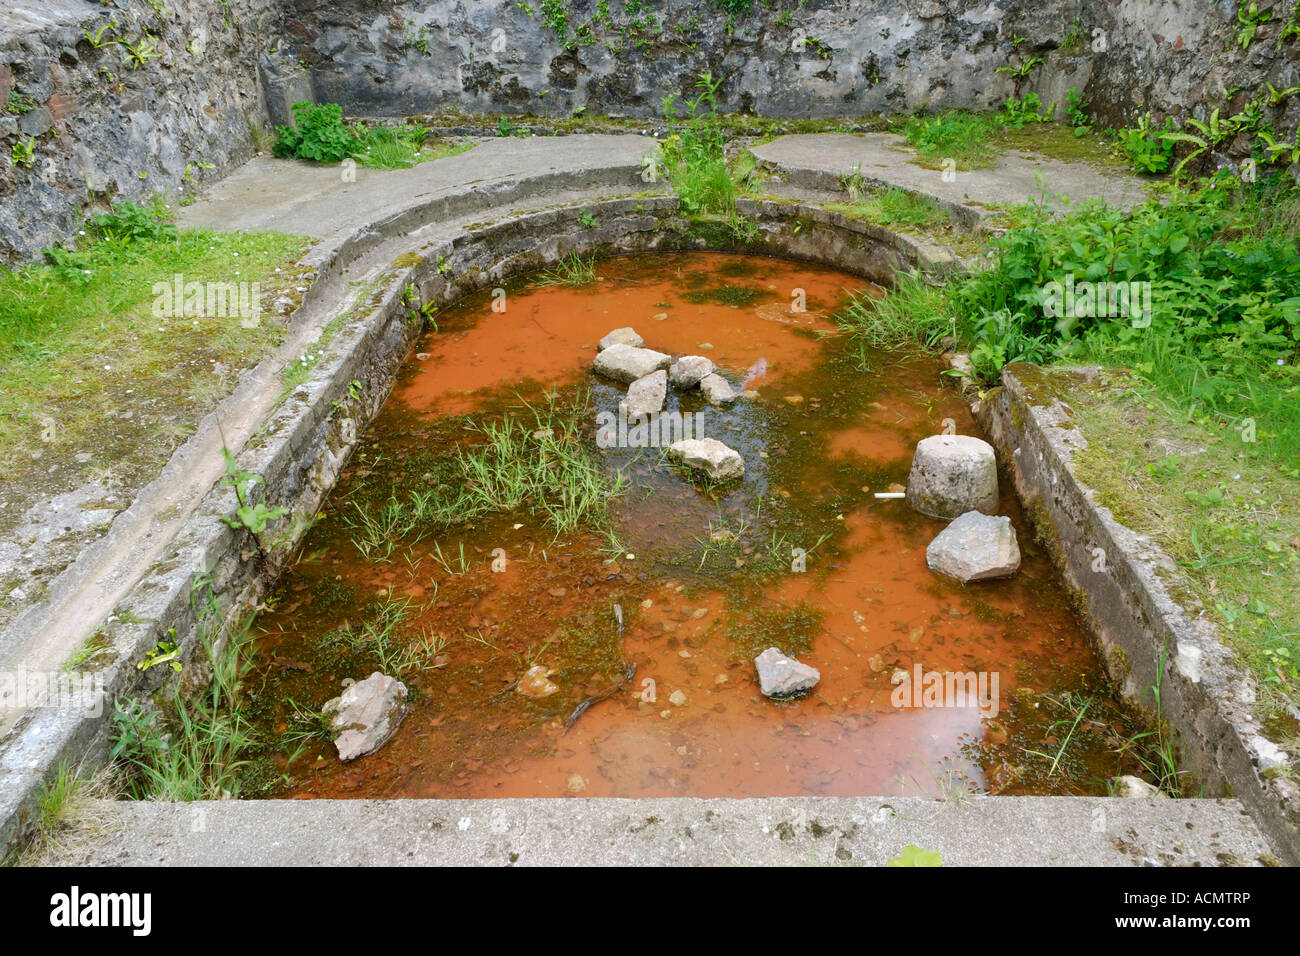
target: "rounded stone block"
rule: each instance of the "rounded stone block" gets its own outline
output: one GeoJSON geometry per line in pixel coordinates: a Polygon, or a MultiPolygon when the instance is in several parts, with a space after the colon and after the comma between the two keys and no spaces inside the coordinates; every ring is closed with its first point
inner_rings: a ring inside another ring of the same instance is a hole
{"type": "Polygon", "coordinates": [[[998,479],[994,449],[986,442],[973,436],[951,435],[938,435],[924,438],[917,446],[907,484],[906,499],[915,510],[932,517],[952,519],[972,510],[995,515],[998,509],[998,479]]]}

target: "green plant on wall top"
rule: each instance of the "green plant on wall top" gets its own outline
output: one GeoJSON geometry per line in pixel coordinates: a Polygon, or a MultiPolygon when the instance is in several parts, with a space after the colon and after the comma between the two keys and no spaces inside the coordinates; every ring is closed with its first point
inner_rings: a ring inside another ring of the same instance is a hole
{"type": "Polygon", "coordinates": [[[279,157],[307,158],[329,163],[338,162],[350,156],[357,149],[357,138],[345,126],[342,119],[342,108],[337,104],[318,104],[299,102],[292,105],[296,125],[277,127],[278,137],[273,147],[273,154],[279,157]]]}

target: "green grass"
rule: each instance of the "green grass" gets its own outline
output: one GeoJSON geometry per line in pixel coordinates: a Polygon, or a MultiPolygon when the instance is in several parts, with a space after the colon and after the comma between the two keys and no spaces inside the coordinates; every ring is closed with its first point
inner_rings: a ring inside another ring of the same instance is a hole
{"type": "MultiPolygon", "coordinates": [[[[146,400],[162,401],[156,408],[199,416],[210,407],[217,382],[212,373],[215,362],[238,371],[268,353],[282,335],[267,310],[256,328],[244,328],[237,317],[154,318],[154,283],[170,283],[178,273],[188,282],[260,282],[265,295],[292,282],[291,265],[309,245],[305,238],[277,233],[220,233],[203,230],[183,230],[151,237],[134,238],[87,224],[76,251],[55,250],[53,262],[0,272],[0,374],[6,385],[0,393],[0,440],[7,452],[0,464],[0,478],[8,478],[40,456],[48,470],[50,453],[93,450],[100,465],[120,432],[129,435],[136,424],[123,419],[121,413],[146,400]]],[[[151,436],[141,434],[133,444],[146,443],[151,436]]]]}
{"type": "Polygon", "coordinates": [[[882,297],[876,297],[864,292],[851,293],[849,303],[834,317],[837,324],[846,332],[851,348],[857,351],[860,366],[867,367],[869,352],[914,347],[918,342],[932,348],[951,328],[944,315],[944,292],[918,273],[900,273],[895,276],[895,286],[882,297]]]}
{"type": "Polygon", "coordinates": [[[124,786],[132,798],[183,801],[226,798],[239,795],[239,774],[255,741],[246,716],[242,683],[249,668],[247,626],[229,635],[218,653],[207,639],[203,640],[213,678],[206,690],[189,698],[174,690],[164,710],[157,710],[136,699],[117,701],[112,719],[110,756],[122,770],[124,786]]]}
{"type": "Polygon", "coordinates": [[[368,131],[360,140],[358,149],[351,156],[360,165],[376,169],[394,169],[407,168],[429,161],[454,156],[472,149],[476,144],[471,142],[463,143],[426,143],[425,130],[415,127],[394,128],[380,127],[368,131]]]}
{"type": "MultiPolygon", "coordinates": [[[[1105,384],[1072,390],[1066,398],[1089,445],[1075,456],[1079,478],[1098,490],[1099,502],[1112,510],[1123,524],[1151,537],[1178,563],[1181,582],[1173,582],[1176,599],[1183,583],[1209,613],[1229,646],[1258,681],[1260,706],[1271,716],[1300,704],[1300,475],[1280,464],[1267,441],[1245,442],[1237,431],[1187,420],[1186,414],[1137,377],[1112,372],[1105,384]]],[[[1295,462],[1295,445],[1286,456],[1295,462]]]]}
{"type": "Polygon", "coordinates": [[[827,208],[855,218],[864,219],[889,227],[899,227],[927,233],[943,230],[950,225],[950,213],[932,198],[907,191],[897,187],[889,187],[870,194],[851,202],[825,204],[827,208]]]}
{"type": "Polygon", "coordinates": [[[908,120],[901,131],[924,164],[938,168],[948,159],[953,160],[957,169],[966,170],[983,168],[993,164],[1000,152],[996,137],[1001,128],[1001,122],[996,114],[977,114],[961,112],[950,112],[932,116],[916,116],[908,120]]]}
{"type": "Polygon", "coordinates": [[[584,259],[575,252],[559,260],[550,268],[539,273],[534,281],[536,285],[546,287],[554,286],[581,287],[594,283],[597,279],[594,259],[584,259]]]}
{"type": "MultiPolygon", "coordinates": [[[[383,503],[354,504],[343,520],[356,532],[352,542],[369,560],[389,560],[398,539],[414,540],[492,514],[523,510],[544,519],[558,538],[586,526],[601,531],[608,525],[610,502],[624,492],[627,478],[621,473],[609,479],[584,436],[585,424],[593,419],[589,395],[582,393],[562,406],[552,394],[542,406],[525,405],[522,412],[508,413],[499,420],[468,423],[467,427],[477,434],[474,443],[457,449],[427,486],[403,497],[393,494],[383,503]]],[[[439,546],[436,560],[450,571],[455,559],[446,557],[439,546]]],[[[463,549],[459,563],[464,570],[463,549]]]]}

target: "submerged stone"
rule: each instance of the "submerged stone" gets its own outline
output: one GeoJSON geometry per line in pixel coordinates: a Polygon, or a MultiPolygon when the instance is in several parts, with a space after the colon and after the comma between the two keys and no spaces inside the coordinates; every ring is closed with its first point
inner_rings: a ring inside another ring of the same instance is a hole
{"type": "Polygon", "coordinates": [[[927,564],[932,571],[966,582],[1011,576],[1019,569],[1021,558],[1015,531],[1009,518],[1002,516],[989,516],[977,511],[969,511],[952,521],[928,546],[926,552],[927,564]]]}
{"type": "Polygon", "coordinates": [[[786,655],[776,647],[770,647],[757,656],[754,661],[760,683],[760,691],[769,698],[782,699],[804,694],[811,690],[820,680],[820,671],[786,655]]]}
{"type": "Polygon", "coordinates": [[[531,667],[520,680],[516,688],[518,692],[526,696],[536,698],[548,696],[558,691],[559,687],[548,679],[555,671],[539,664],[531,667]]]}
{"type": "Polygon", "coordinates": [[[921,440],[917,446],[909,475],[906,494],[907,501],[916,510],[931,517],[954,518],[972,510],[994,515],[998,507],[998,481],[995,455],[992,447],[986,442],[973,436],[953,435],[936,435],[921,440]]]}
{"type": "Polygon", "coordinates": [[[368,677],[347,687],[340,697],[332,699],[325,704],[323,711],[326,716],[332,716],[331,726],[338,734],[334,742],[341,761],[348,762],[376,751],[390,738],[405,717],[407,689],[403,682],[375,671],[368,677]]]}
{"type": "Polygon", "coordinates": [[[742,477],[744,473],[744,463],[740,454],[719,440],[712,438],[679,440],[668,447],[667,453],[670,459],[677,461],[703,474],[711,480],[719,481],[742,477]]]}
{"type": "Polygon", "coordinates": [[[594,362],[594,369],[597,373],[614,380],[629,384],[659,369],[666,369],[672,364],[671,356],[656,351],[623,344],[614,344],[598,353],[594,362]]]}

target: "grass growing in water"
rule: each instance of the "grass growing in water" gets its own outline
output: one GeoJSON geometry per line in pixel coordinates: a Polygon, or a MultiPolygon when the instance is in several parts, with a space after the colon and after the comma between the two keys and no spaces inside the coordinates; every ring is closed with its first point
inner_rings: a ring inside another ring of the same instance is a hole
{"type": "Polygon", "coordinates": [[[914,346],[917,341],[931,348],[951,329],[943,314],[943,289],[932,285],[921,273],[896,273],[894,288],[882,297],[875,297],[865,292],[851,293],[849,303],[834,317],[837,324],[848,333],[848,340],[857,352],[860,367],[867,367],[869,352],[882,349],[890,350],[914,346]]]}
{"type": "Polygon", "coordinates": [[[138,700],[117,701],[112,719],[110,758],[122,768],[125,788],[133,798],[181,801],[222,798],[239,793],[239,770],[246,762],[243,756],[254,743],[244,711],[241,683],[251,664],[245,650],[247,627],[229,635],[218,653],[208,639],[202,639],[213,675],[207,691],[187,699],[177,690],[170,699],[167,716],[138,700]]]}
{"type": "Polygon", "coordinates": [[[594,283],[597,279],[594,259],[584,259],[575,252],[557,261],[554,266],[540,273],[534,281],[536,285],[546,287],[558,286],[581,287],[594,283]]]}
{"type": "Polygon", "coordinates": [[[471,447],[458,449],[431,486],[400,498],[395,494],[380,506],[354,504],[355,514],[344,518],[360,535],[353,542],[364,555],[388,557],[395,539],[442,530],[490,514],[522,509],[545,518],[558,538],[586,526],[601,531],[608,523],[610,502],[625,491],[626,477],[620,472],[610,479],[584,437],[583,424],[593,419],[590,394],[583,392],[562,406],[553,392],[542,406],[525,405],[525,415],[507,413],[500,421],[467,423],[482,439],[471,447]]]}

